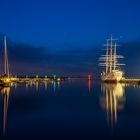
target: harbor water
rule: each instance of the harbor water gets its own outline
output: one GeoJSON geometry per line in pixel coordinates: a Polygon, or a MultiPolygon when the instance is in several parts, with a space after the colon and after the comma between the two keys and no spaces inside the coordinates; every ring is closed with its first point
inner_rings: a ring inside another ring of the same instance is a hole
{"type": "Polygon", "coordinates": [[[62,139],[86,139],[96,139],[129,138],[138,138],[140,135],[139,131],[140,129],[140,88],[138,85],[118,84],[104,84],[99,81],[89,80],[83,79],[85,80],[76,80],[56,81],[40,83],[13,84],[9,87],[1,87],[0,92],[0,139],[8,139],[15,138],[13,139],[29,138],[62,139]]]}

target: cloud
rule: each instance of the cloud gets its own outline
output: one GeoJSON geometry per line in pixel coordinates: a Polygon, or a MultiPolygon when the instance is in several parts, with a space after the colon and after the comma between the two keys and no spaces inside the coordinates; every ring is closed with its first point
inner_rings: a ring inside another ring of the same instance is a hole
{"type": "Polygon", "coordinates": [[[29,45],[13,43],[13,44],[8,43],[8,50],[11,73],[19,75],[23,74],[24,75],[36,75],[34,74],[43,75],[51,75],[55,73],[55,74],[60,75],[84,75],[89,73],[93,73],[94,69],[98,66],[97,63],[98,58],[97,53],[97,48],[80,48],[80,47],[67,50],[61,50],[55,51],[53,52],[49,51],[49,47],[37,47],[29,45]]]}
{"type": "Polygon", "coordinates": [[[124,59],[124,63],[127,65],[124,67],[126,75],[130,77],[140,77],[140,63],[139,65],[140,57],[140,41],[133,41],[135,42],[130,42],[122,44],[122,48],[121,46],[120,50],[124,56],[125,57],[124,59]]]}
{"type": "MultiPolygon", "coordinates": [[[[50,47],[44,47],[34,46],[26,44],[20,43],[16,43],[8,42],[8,52],[9,56],[10,70],[12,74],[21,75],[52,75],[54,74],[62,76],[85,76],[90,73],[91,74],[95,76],[99,76],[100,74],[101,69],[98,65],[98,59],[100,55],[105,53],[101,51],[102,46],[98,47],[93,45],[82,47],[84,46],[81,46],[69,47],[69,49],[61,50],[63,49],[58,49],[54,51],[50,51],[50,47]]],[[[121,45],[122,46],[118,48],[119,53],[125,56],[125,59],[122,61],[127,65],[122,68],[124,69],[127,76],[131,76],[132,77],[136,76],[140,76],[140,72],[139,71],[140,67],[139,63],[140,47],[140,42],[138,41],[134,41],[136,42],[125,43],[121,45]]]]}

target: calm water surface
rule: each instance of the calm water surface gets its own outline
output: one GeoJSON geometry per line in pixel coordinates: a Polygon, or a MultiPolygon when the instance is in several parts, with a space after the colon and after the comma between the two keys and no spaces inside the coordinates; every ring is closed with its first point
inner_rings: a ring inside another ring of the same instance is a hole
{"type": "Polygon", "coordinates": [[[101,84],[100,81],[80,80],[71,80],[67,81],[61,82],[26,84],[14,85],[10,87],[1,88],[0,101],[0,139],[9,139],[13,138],[17,139],[26,138],[26,139],[31,138],[59,139],[92,139],[96,139],[129,138],[138,139],[140,135],[140,89],[137,85],[106,84],[101,84]]]}

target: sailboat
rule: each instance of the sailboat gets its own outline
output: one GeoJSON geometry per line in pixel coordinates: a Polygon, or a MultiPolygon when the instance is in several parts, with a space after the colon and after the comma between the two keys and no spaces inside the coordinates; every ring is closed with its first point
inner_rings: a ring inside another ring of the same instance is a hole
{"type": "Polygon", "coordinates": [[[99,61],[101,61],[101,63],[99,63],[99,65],[105,67],[105,72],[103,69],[103,72],[101,74],[101,80],[105,82],[115,82],[115,83],[119,82],[122,78],[124,74],[124,73],[121,69],[120,71],[120,66],[125,65],[125,64],[118,63],[118,59],[123,58],[125,58],[121,55],[117,55],[117,46],[120,46],[117,43],[117,39],[113,39],[111,35],[111,38],[109,39],[107,39],[107,44],[105,44],[106,48],[105,51],[106,49],[106,53],[105,55],[101,55],[101,58],[100,56],[99,61]]]}
{"type": "Polygon", "coordinates": [[[4,73],[1,77],[0,81],[0,85],[2,85],[7,84],[11,82],[9,71],[8,57],[7,48],[6,35],[4,38],[4,73]]]}

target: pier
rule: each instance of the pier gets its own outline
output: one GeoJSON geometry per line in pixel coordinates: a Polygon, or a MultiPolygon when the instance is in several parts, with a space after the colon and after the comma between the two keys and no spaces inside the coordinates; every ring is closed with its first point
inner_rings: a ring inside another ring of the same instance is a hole
{"type": "Polygon", "coordinates": [[[66,77],[54,77],[56,78],[52,77],[12,77],[11,80],[11,82],[22,83],[34,82],[32,83],[37,82],[45,82],[58,81],[63,81],[67,79],[66,77]]]}
{"type": "Polygon", "coordinates": [[[120,82],[120,83],[124,83],[135,84],[140,84],[140,78],[122,78],[120,82]]]}

